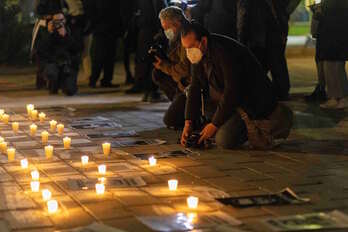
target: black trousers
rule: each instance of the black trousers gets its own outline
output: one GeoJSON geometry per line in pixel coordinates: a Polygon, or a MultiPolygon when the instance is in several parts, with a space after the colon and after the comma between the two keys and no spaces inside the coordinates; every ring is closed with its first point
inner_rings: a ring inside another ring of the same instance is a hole
{"type": "Polygon", "coordinates": [[[101,81],[101,85],[106,85],[111,84],[113,78],[114,70],[114,66],[116,53],[117,43],[117,37],[110,35],[105,35],[93,34],[92,51],[92,74],[90,80],[91,83],[95,84],[98,80],[100,76],[102,71],[104,71],[104,75],[101,81]]]}

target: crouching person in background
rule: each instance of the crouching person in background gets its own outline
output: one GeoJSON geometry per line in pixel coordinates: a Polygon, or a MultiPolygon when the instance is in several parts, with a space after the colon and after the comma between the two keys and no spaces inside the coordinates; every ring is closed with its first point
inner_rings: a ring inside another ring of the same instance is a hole
{"type": "Polygon", "coordinates": [[[228,37],[215,34],[211,34],[198,24],[193,22],[182,29],[181,41],[189,59],[192,64],[192,80],[187,99],[185,120],[185,125],[181,141],[182,145],[186,145],[196,121],[200,118],[202,110],[208,122],[199,128],[199,145],[214,137],[218,146],[228,150],[243,145],[247,140],[253,148],[262,149],[271,149],[275,139],[287,138],[292,127],[293,115],[290,109],[277,101],[277,96],[273,89],[272,84],[257,60],[245,46],[228,37]]]}
{"type": "Polygon", "coordinates": [[[42,41],[39,46],[37,51],[43,64],[43,73],[48,83],[49,90],[50,94],[58,94],[59,88],[68,96],[72,96],[76,94],[78,89],[77,86],[77,76],[76,74],[78,71],[76,67],[72,65],[75,56],[81,51],[80,44],[75,42],[70,32],[65,23],[66,21],[62,12],[54,15],[47,23],[47,30],[42,36],[42,41]]]}

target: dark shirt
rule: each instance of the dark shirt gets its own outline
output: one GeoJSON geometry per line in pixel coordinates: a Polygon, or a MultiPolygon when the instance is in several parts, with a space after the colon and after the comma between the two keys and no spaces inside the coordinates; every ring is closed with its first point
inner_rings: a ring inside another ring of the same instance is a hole
{"type": "Polygon", "coordinates": [[[194,121],[200,117],[201,95],[201,88],[209,100],[216,101],[217,109],[212,119],[212,123],[218,127],[222,126],[236,111],[239,106],[248,114],[251,119],[266,119],[274,110],[277,104],[276,97],[272,89],[271,82],[257,60],[247,48],[231,38],[214,34],[208,38],[208,50],[200,63],[192,66],[192,82],[188,96],[186,111],[186,119],[194,121]]]}

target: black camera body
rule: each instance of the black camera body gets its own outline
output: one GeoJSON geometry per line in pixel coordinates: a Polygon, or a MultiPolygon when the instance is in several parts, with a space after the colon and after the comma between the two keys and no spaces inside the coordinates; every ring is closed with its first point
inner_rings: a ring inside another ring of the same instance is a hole
{"type": "Polygon", "coordinates": [[[148,50],[144,58],[143,57],[143,61],[148,63],[152,63],[156,62],[156,57],[160,58],[160,59],[164,60],[168,59],[166,51],[166,47],[163,45],[159,43],[154,43],[156,44],[151,45],[148,50]]]}
{"type": "Polygon", "coordinates": [[[200,138],[201,137],[199,132],[193,132],[188,138],[186,144],[186,148],[193,148],[200,149],[204,148],[205,145],[203,141],[201,144],[198,143],[200,138]]]}
{"type": "Polygon", "coordinates": [[[54,19],[53,21],[52,19],[52,25],[53,23],[54,30],[59,30],[59,29],[64,27],[65,25],[64,20],[58,20],[54,19]]]}

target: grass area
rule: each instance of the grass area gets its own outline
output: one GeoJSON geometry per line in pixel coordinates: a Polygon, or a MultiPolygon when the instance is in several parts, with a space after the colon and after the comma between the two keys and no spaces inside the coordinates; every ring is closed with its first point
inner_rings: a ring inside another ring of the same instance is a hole
{"type": "Polygon", "coordinates": [[[308,23],[298,23],[290,25],[289,35],[294,36],[301,36],[310,34],[310,24],[308,23]]]}

